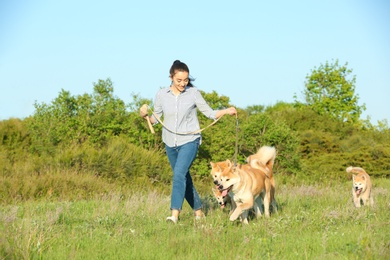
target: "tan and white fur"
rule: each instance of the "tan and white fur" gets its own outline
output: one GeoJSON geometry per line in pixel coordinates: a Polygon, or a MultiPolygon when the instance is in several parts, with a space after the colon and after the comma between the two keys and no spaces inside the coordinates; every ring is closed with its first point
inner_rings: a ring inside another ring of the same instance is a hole
{"type": "Polygon", "coordinates": [[[352,177],[353,179],[352,192],[353,198],[353,202],[356,208],[357,207],[361,207],[361,204],[366,205],[371,205],[371,207],[374,203],[372,193],[372,183],[370,177],[363,168],[350,166],[345,170],[349,173],[353,173],[352,177]]]}
{"type": "Polygon", "coordinates": [[[222,209],[224,209],[229,203],[230,207],[230,212],[231,214],[234,210],[236,205],[235,204],[234,200],[232,199],[233,195],[234,194],[225,193],[222,191],[221,191],[216,187],[217,188],[212,188],[212,191],[217,201],[221,208],[222,209]]]}
{"type": "MultiPolygon", "coordinates": [[[[230,200],[231,204],[231,208],[230,215],[233,213],[236,208],[236,203],[234,200],[234,194],[230,190],[232,189],[227,189],[221,190],[220,188],[221,186],[219,180],[222,173],[226,169],[231,166],[231,162],[229,160],[225,161],[216,163],[210,162],[212,168],[211,173],[214,179],[214,184],[216,184],[216,190],[213,189],[214,196],[216,197],[219,204],[223,203],[224,200],[230,200]]],[[[262,215],[261,210],[263,204],[261,196],[254,201],[254,205],[253,207],[255,211],[256,217],[260,217],[262,215]]],[[[248,224],[248,211],[244,211],[240,216],[240,221],[245,224],[248,224]]],[[[238,167],[242,167],[241,165],[238,167]]]]}
{"type": "MultiPolygon", "coordinates": [[[[218,204],[224,209],[225,205],[230,203],[231,207],[230,210],[230,214],[235,210],[236,206],[236,204],[233,198],[234,194],[228,190],[221,190],[218,188],[220,184],[219,183],[220,176],[225,168],[227,167],[227,165],[225,161],[221,162],[217,162],[217,163],[210,162],[211,168],[212,166],[211,172],[210,172],[213,178],[213,182],[216,186],[217,187],[212,189],[214,195],[217,200],[218,204]]],[[[241,217],[240,221],[247,224],[248,223],[247,216],[249,214],[243,214],[241,217]]],[[[255,211],[258,210],[257,214],[261,214],[260,207],[262,206],[262,202],[260,200],[260,204],[256,206],[255,211]]]]}
{"type": "MultiPolygon", "coordinates": [[[[248,210],[253,207],[255,210],[256,217],[261,216],[261,205],[264,204],[264,210],[266,217],[270,216],[269,208],[270,204],[270,199],[271,186],[269,177],[271,173],[267,167],[261,165],[257,168],[253,168],[248,164],[234,166],[229,160],[226,160],[221,168],[222,170],[219,177],[218,182],[220,190],[227,190],[233,193],[233,199],[236,203],[236,207],[230,216],[230,220],[232,221],[236,220],[240,215],[246,224],[247,222],[248,210]]],[[[264,161],[261,163],[266,166],[270,160],[274,161],[275,155],[275,150],[265,149],[261,157],[264,161]]]]}
{"type": "Polygon", "coordinates": [[[278,206],[275,197],[276,188],[275,187],[275,180],[273,176],[273,167],[276,156],[276,150],[274,147],[268,146],[263,146],[258,150],[256,154],[251,155],[247,157],[246,162],[253,168],[259,169],[260,170],[264,170],[264,166],[268,169],[264,171],[266,173],[270,180],[271,188],[271,204],[274,211],[277,211],[278,206]],[[273,157],[271,159],[267,158],[268,154],[273,154],[273,157]]]}

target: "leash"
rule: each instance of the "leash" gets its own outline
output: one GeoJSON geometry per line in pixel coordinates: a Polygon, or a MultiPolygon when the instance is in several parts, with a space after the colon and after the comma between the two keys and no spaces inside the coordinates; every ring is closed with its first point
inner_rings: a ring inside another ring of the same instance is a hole
{"type": "MultiPolygon", "coordinates": [[[[155,112],[148,106],[148,108],[152,113],[159,123],[167,130],[172,133],[180,135],[185,135],[196,134],[201,132],[205,130],[218,122],[223,116],[223,115],[213,121],[212,123],[205,127],[201,129],[195,131],[189,132],[177,132],[170,129],[166,126],[155,112]]],[[[236,135],[235,146],[234,161],[234,165],[235,169],[237,167],[238,147],[238,136],[239,128],[238,119],[238,115],[236,112],[236,135]]],[[[154,130],[150,122],[151,121],[148,121],[149,127],[152,132],[153,134],[154,132],[154,130]]],[[[146,118],[149,119],[149,118],[150,117],[146,118]]]]}
{"type": "Polygon", "coordinates": [[[152,113],[159,123],[167,130],[172,133],[179,135],[187,135],[196,134],[201,132],[205,130],[213,125],[219,121],[223,116],[223,115],[213,121],[212,123],[205,127],[201,129],[195,131],[189,132],[177,132],[172,130],[167,127],[157,115],[154,111],[153,112],[149,106],[148,107],[148,108],[152,113]]]}
{"type": "Polygon", "coordinates": [[[236,113],[236,137],[235,146],[234,161],[234,167],[238,166],[237,165],[238,148],[238,129],[239,131],[238,122],[238,116],[236,113]]]}

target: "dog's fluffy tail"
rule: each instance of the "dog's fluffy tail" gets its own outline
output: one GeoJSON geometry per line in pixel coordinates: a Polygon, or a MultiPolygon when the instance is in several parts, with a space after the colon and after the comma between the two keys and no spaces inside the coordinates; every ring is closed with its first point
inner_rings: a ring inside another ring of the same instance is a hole
{"type": "Polygon", "coordinates": [[[274,147],[268,146],[262,146],[258,151],[256,154],[256,158],[262,163],[266,166],[271,170],[273,169],[274,162],[276,157],[276,150],[274,147]]]}
{"type": "Polygon", "coordinates": [[[346,172],[351,173],[355,173],[357,174],[362,173],[366,173],[365,170],[359,167],[355,167],[349,166],[346,170],[346,172]]]}
{"type": "Polygon", "coordinates": [[[259,169],[264,171],[267,176],[267,177],[272,178],[273,176],[273,168],[274,162],[276,155],[276,150],[274,147],[266,146],[262,146],[257,152],[257,153],[252,155],[247,158],[247,162],[251,165],[251,167],[259,169]]]}

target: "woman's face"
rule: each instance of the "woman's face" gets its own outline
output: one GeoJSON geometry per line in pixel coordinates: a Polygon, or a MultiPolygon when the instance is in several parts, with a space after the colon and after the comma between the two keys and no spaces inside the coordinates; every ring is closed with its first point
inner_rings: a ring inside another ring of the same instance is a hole
{"type": "Polygon", "coordinates": [[[176,71],[176,73],[171,77],[173,90],[175,92],[180,92],[184,91],[185,88],[189,82],[189,73],[184,71],[176,71]]]}

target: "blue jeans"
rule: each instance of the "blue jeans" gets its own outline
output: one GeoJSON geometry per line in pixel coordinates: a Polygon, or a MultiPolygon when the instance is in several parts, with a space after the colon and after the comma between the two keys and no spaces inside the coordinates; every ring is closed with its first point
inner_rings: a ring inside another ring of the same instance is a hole
{"type": "Polygon", "coordinates": [[[171,205],[170,209],[173,210],[173,209],[181,211],[183,203],[185,198],[194,211],[202,208],[201,201],[192,181],[189,170],[192,164],[196,157],[198,150],[200,138],[193,141],[177,147],[172,147],[166,146],[166,151],[171,167],[173,171],[173,180],[171,198],[171,205]]]}

